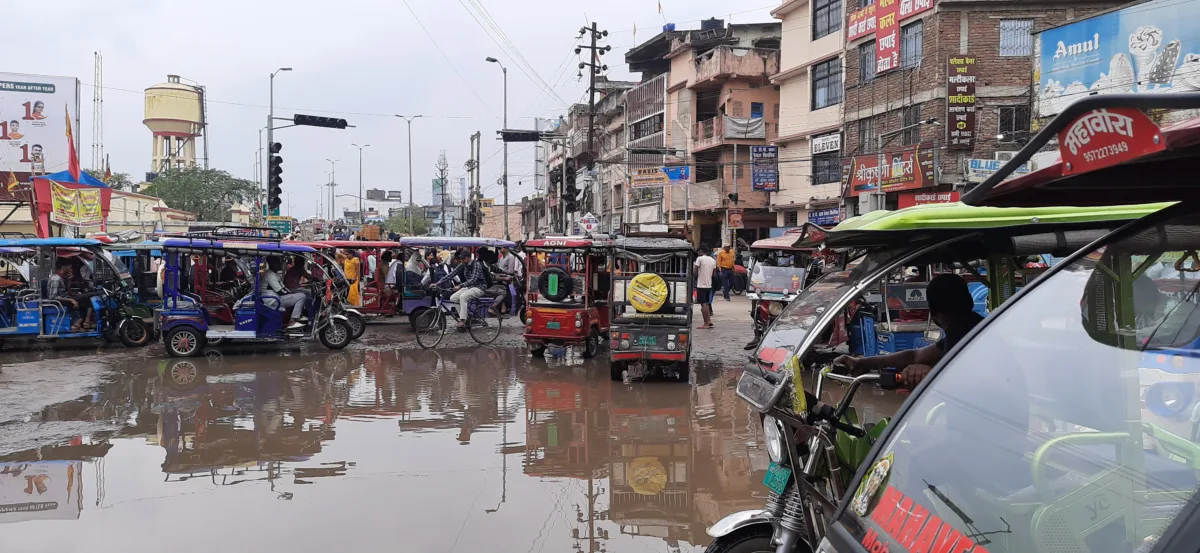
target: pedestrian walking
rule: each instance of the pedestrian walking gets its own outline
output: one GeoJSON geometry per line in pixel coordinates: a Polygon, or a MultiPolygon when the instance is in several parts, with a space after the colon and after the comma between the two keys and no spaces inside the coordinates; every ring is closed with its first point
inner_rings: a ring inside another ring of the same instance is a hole
{"type": "Polygon", "coordinates": [[[733,283],[735,272],[735,262],[736,256],[732,249],[732,245],[726,244],[723,248],[717,255],[717,265],[721,273],[723,297],[727,301],[731,301],[730,293],[733,283]]]}
{"type": "Polygon", "coordinates": [[[704,323],[699,329],[709,329],[713,328],[711,317],[712,309],[711,304],[713,296],[713,276],[716,270],[717,263],[709,254],[709,249],[706,245],[702,244],[697,258],[694,263],[696,274],[696,301],[700,304],[704,323]]]}

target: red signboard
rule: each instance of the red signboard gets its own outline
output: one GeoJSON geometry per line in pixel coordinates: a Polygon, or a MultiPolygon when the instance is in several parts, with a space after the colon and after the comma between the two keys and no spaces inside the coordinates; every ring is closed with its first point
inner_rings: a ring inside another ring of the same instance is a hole
{"type": "Polygon", "coordinates": [[[941,203],[950,203],[960,201],[960,193],[956,191],[948,192],[934,192],[909,192],[898,194],[898,208],[901,209],[918,205],[941,203]]]}
{"type": "Polygon", "coordinates": [[[880,168],[880,155],[863,155],[852,158],[849,170],[850,196],[857,196],[863,193],[876,192],[881,182],[883,192],[892,192],[933,186],[936,182],[934,156],[933,149],[916,149],[885,153],[883,157],[884,165],[880,168]]]}
{"type": "Polygon", "coordinates": [[[876,72],[881,73],[895,69],[899,66],[899,9],[898,0],[879,0],[877,13],[876,48],[876,72]]]}
{"type": "MultiPolygon", "coordinates": [[[[883,33],[877,33],[880,26],[879,18],[886,12],[882,8],[885,0],[878,5],[874,4],[865,7],[849,15],[849,24],[847,32],[847,40],[851,41],[868,36],[879,36],[883,33]]],[[[898,22],[932,9],[936,0],[898,0],[898,4],[895,8],[898,22]]]]}
{"type": "Polygon", "coordinates": [[[1060,152],[1062,160],[1062,171],[1064,175],[1079,174],[1119,164],[1149,154],[1165,150],[1165,146],[1159,127],[1137,108],[1107,108],[1094,110],[1081,116],[1059,134],[1060,152]]]}
{"type": "Polygon", "coordinates": [[[934,0],[900,0],[899,5],[899,19],[904,20],[910,17],[926,11],[931,10],[934,6],[934,0]]]}
{"type": "Polygon", "coordinates": [[[849,17],[849,27],[847,40],[852,40],[874,34],[877,25],[876,12],[876,5],[872,4],[856,12],[851,13],[849,17]]]}

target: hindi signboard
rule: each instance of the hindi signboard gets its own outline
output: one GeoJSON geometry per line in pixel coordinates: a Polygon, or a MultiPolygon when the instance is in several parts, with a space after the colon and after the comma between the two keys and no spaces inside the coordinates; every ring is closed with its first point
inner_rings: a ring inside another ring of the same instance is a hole
{"type": "Polygon", "coordinates": [[[900,28],[899,21],[899,11],[898,0],[879,0],[877,14],[878,20],[876,34],[876,73],[883,73],[899,67],[899,32],[900,28]]]}
{"type": "Polygon", "coordinates": [[[778,146],[751,146],[751,157],[752,189],[756,191],[777,192],[779,188],[778,169],[778,146]]]}
{"type": "Polygon", "coordinates": [[[975,70],[976,58],[970,55],[953,55],[948,58],[947,81],[947,105],[949,126],[947,124],[947,146],[952,149],[970,149],[974,148],[976,125],[976,74],[975,70]]]}
{"type": "Polygon", "coordinates": [[[731,229],[744,229],[744,211],[740,208],[729,208],[727,212],[728,214],[728,227],[731,229]]]}
{"type": "Polygon", "coordinates": [[[1069,126],[1059,133],[1059,148],[1063,166],[1063,175],[1077,174],[1113,166],[1155,152],[1163,151],[1166,147],[1158,126],[1137,108],[1107,108],[1093,110],[1079,117],[1069,126]]]}
{"type": "Polygon", "coordinates": [[[939,203],[950,203],[959,201],[961,192],[953,191],[947,192],[906,192],[898,195],[898,208],[903,209],[911,206],[939,203]]]}
{"type": "Polygon", "coordinates": [[[631,180],[631,188],[658,187],[690,181],[690,166],[668,166],[666,167],[635,168],[631,180]]]}
{"type": "Polygon", "coordinates": [[[97,188],[75,189],[64,186],[56,182],[51,181],[51,196],[52,210],[49,216],[53,222],[75,227],[98,226],[103,222],[101,190],[97,188]]]}
{"type": "Polygon", "coordinates": [[[281,234],[286,235],[292,233],[292,218],[285,216],[267,216],[267,226],[274,229],[278,230],[281,234]]]}
{"type": "Polygon", "coordinates": [[[808,222],[822,226],[833,226],[840,222],[842,218],[842,209],[838,207],[816,210],[812,210],[808,212],[808,222]]]}
{"type": "Polygon", "coordinates": [[[934,153],[932,149],[912,149],[886,153],[882,156],[884,163],[880,168],[880,155],[868,155],[856,156],[852,158],[848,174],[851,196],[878,191],[882,182],[882,192],[892,192],[933,186],[936,182],[934,153]]]}

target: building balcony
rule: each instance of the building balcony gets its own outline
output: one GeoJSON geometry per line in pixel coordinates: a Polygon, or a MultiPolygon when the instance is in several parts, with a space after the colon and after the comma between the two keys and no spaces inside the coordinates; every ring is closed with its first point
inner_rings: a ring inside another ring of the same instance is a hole
{"type": "Polygon", "coordinates": [[[778,123],[770,123],[761,118],[748,119],[725,116],[718,116],[713,118],[702,120],[697,123],[693,130],[692,151],[698,151],[719,146],[736,144],[741,145],[760,145],[775,139],[778,135],[778,123]]]}
{"type": "Polygon", "coordinates": [[[689,88],[707,88],[719,85],[727,79],[752,76],[768,77],[779,72],[779,50],[772,49],[720,46],[695,57],[695,76],[688,85],[689,88]]]}

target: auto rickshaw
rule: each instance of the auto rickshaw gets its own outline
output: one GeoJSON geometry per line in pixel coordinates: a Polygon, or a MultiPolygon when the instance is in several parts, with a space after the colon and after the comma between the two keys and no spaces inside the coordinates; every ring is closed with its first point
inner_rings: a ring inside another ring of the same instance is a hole
{"type": "Polygon", "coordinates": [[[333,240],[335,241],[293,242],[314,248],[317,252],[317,265],[328,270],[331,277],[331,294],[336,300],[335,311],[346,316],[354,331],[354,339],[360,337],[365,331],[367,318],[388,317],[396,315],[400,295],[387,290],[382,280],[386,279],[387,267],[383,266],[382,255],[385,250],[394,250],[398,254],[400,246],[399,242],[333,240]],[[347,296],[351,283],[346,278],[343,266],[335,260],[337,250],[353,249],[369,256],[375,256],[379,275],[372,275],[367,279],[369,268],[364,261],[359,279],[360,285],[360,305],[352,306],[347,301],[347,296]]]}
{"type": "Polygon", "coordinates": [[[692,332],[693,280],[693,265],[696,253],[691,244],[673,234],[635,233],[614,240],[611,255],[612,278],[610,340],[610,371],[613,381],[657,371],[684,381],[688,381],[692,332]]]}
{"type": "MultiPolygon", "coordinates": [[[[739,380],[737,394],[761,414],[772,464],[763,480],[769,492],[765,510],[733,514],[710,528],[715,547],[745,541],[744,547],[804,551],[826,535],[825,528],[863,458],[885,430],[897,423],[889,416],[900,408],[905,396],[889,391],[897,385],[895,371],[849,377],[828,371],[834,359],[864,347],[851,333],[864,325],[879,326],[862,315],[872,304],[889,307],[880,297],[887,284],[901,284],[913,270],[953,274],[984,281],[993,292],[988,296],[993,309],[1012,296],[1019,281],[1017,266],[1025,257],[1047,253],[1061,255],[1081,247],[1119,226],[1165,205],[1081,208],[994,209],[944,204],[912,207],[892,213],[872,213],[860,220],[848,220],[826,233],[825,247],[852,252],[846,269],[829,272],[801,293],[768,330],[739,380]],[[820,475],[816,481],[794,478],[800,474],[820,475]],[[976,268],[979,264],[987,268],[986,277],[976,268]]],[[[939,328],[922,321],[918,339],[909,349],[943,338],[939,328]]],[[[913,319],[929,320],[928,307],[911,306],[913,319]]],[[[924,294],[918,282],[910,288],[924,294]]],[[[888,333],[908,329],[882,329],[888,333]]]]}
{"type": "Polygon", "coordinates": [[[781,314],[783,310],[804,288],[818,277],[825,266],[826,258],[819,246],[824,237],[824,228],[807,223],[803,228],[787,230],[782,236],[758,240],[750,245],[751,256],[747,296],[751,303],[750,313],[754,330],[754,338],[746,348],[752,350],[769,325],[781,314]]]}
{"type": "Polygon", "coordinates": [[[548,345],[570,345],[581,346],[580,357],[590,358],[597,355],[603,343],[609,339],[610,323],[609,296],[612,280],[608,265],[613,242],[610,238],[576,237],[553,237],[525,242],[524,249],[526,253],[525,270],[527,281],[527,303],[524,338],[533,356],[543,356],[548,345]]]}
{"type": "MultiPolygon", "coordinates": [[[[514,249],[517,245],[512,241],[479,237],[460,237],[419,236],[415,237],[402,237],[400,243],[407,255],[419,255],[423,252],[433,252],[454,251],[464,247],[475,253],[481,248],[485,247],[495,250],[502,248],[514,249]]],[[[421,314],[435,307],[436,301],[429,295],[423,285],[410,285],[404,278],[401,302],[397,313],[408,315],[413,331],[418,332],[416,322],[421,314]]],[[[430,267],[430,280],[436,281],[435,267],[430,267]]],[[[398,282],[406,275],[398,275],[398,282]]]]}
{"type": "Polygon", "coordinates": [[[212,340],[249,340],[273,342],[316,337],[329,349],[342,349],[353,340],[353,329],[344,315],[333,312],[326,284],[316,281],[308,283],[305,316],[307,320],[297,329],[288,329],[289,318],[278,295],[266,293],[262,274],[270,257],[280,258],[298,256],[310,257],[316,250],[307,246],[268,240],[256,241],[242,240],[237,233],[225,240],[219,233],[211,233],[205,237],[168,238],[162,242],[166,269],[163,308],[156,313],[156,328],[161,331],[168,355],[179,357],[202,355],[205,344],[212,340]],[[232,256],[245,266],[248,292],[233,303],[234,324],[223,324],[213,318],[201,302],[200,297],[187,287],[183,277],[191,272],[193,254],[200,260],[214,253],[232,256]]]}

